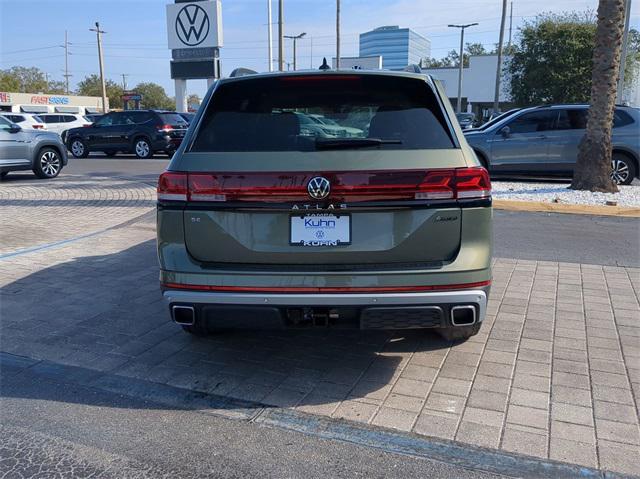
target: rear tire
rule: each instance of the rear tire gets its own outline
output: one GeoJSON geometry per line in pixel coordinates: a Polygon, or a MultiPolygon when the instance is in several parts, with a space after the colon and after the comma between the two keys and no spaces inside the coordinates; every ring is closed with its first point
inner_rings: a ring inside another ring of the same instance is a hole
{"type": "Polygon", "coordinates": [[[440,328],[436,331],[445,339],[449,341],[463,341],[475,335],[479,332],[482,323],[478,323],[468,326],[460,326],[454,327],[440,328]]]}
{"type": "Polygon", "coordinates": [[[634,161],[625,154],[614,152],[612,155],[612,172],[611,177],[615,184],[622,185],[629,185],[636,177],[638,173],[634,161]]]}

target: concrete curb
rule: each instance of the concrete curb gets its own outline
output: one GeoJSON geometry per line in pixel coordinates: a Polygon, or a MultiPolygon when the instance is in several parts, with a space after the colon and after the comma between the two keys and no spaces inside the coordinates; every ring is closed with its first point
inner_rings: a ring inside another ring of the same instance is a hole
{"type": "Polygon", "coordinates": [[[312,415],[285,408],[274,407],[148,381],[89,369],[20,356],[0,351],[0,369],[5,377],[29,374],[38,378],[122,395],[177,409],[192,410],[201,413],[254,423],[261,426],[280,428],[325,439],[343,441],[392,453],[407,455],[460,466],[465,468],[516,477],[536,477],[548,479],[571,478],[623,479],[630,476],[567,463],[485,448],[364,424],[312,415]]]}
{"type": "Polygon", "coordinates": [[[640,208],[636,207],[607,206],[577,205],[557,203],[538,202],[511,200],[507,200],[493,199],[493,207],[500,210],[538,212],[544,212],[574,214],[608,216],[631,217],[640,217],[640,208]]]}

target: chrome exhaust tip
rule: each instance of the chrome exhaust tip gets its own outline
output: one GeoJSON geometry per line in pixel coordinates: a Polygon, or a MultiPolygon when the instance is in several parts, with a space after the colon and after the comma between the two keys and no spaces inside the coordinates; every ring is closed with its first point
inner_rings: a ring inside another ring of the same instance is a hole
{"type": "Polygon", "coordinates": [[[171,313],[173,321],[178,324],[182,325],[186,325],[190,326],[195,324],[195,312],[194,307],[190,306],[180,305],[175,305],[171,307],[171,313]]]}
{"type": "Polygon", "coordinates": [[[452,306],[450,314],[451,318],[451,322],[453,326],[467,326],[472,325],[476,323],[476,308],[472,305],[460,305],[458,306],[452,306]]]}

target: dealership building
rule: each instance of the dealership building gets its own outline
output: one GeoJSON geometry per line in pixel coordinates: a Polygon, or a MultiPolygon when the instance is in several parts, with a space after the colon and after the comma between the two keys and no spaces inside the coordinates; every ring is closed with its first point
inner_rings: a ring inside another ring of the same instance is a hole
{"type": "MultiPolygon", "coordinates": [[[[20,112],[29,113],[75,113],[79,114],[98,113],[102,113],[102,98],[100,97],[67,95],[55,94],[0,92],[0,111],[20,112]]],[[[106,108],[108,111],[108,97],[106,108]]]]}
{"type": "Polygon", "coordinates": [[[401,28],[398,26],[382,26],[371,31],[360,34],[359,39],[359,57],[370,57],[381,56],[383,62],[382,66],[384,69],[401,70],[410,64],[420,64],[423,59],[430,58],[431,54],[431,44],[429,40],[408,28],[401,28]]]}

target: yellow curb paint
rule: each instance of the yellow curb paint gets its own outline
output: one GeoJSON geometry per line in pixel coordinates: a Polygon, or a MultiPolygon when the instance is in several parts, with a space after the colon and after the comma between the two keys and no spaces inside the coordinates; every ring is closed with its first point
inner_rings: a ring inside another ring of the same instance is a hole
{"type": "Polygon", "coordinates": [[[640,208],[634,207],[607,206],[577,205],[555,203],[493,199],[493,207],[501,210],[539,212],[545,212],[608,216],[631,217],[640,217],[640,208]]]}

